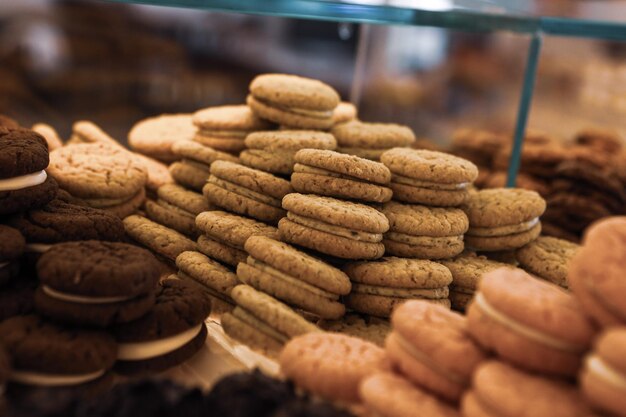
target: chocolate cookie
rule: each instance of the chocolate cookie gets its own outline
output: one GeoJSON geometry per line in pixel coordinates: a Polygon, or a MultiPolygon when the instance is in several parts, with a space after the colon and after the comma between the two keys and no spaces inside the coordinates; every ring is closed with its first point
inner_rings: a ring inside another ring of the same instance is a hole
{"type": "Polygon", "coordinates": [[[330,132],[335,136],[338,146],[338,152],[354,155],[358,157],[375,160],[379,160],[381,155],[387,150],[396,147],[410,147],[415,141],[415,136],[413,132],[409,127],[395,124],[385,123],[370,123],[358,121],[351,121],[346,123],[335,125],[330,132]]]}
{"type": "Polygon", "coordinates": [[[16,229],[4,225],[0,225],[0,287],[2,287],[11,281],[19,272],[19,264],[18,259],[24,251],[26,243],[22,234],[16,229]]]}
{"type": "Polygon", "coordinates": [[[32,313],[34,309],[34,296],[37,285],[36,281],[22,275],[18,275],[17,279],[4,287],[0,291],[0,322],[14,316],[20,316],[32,313]]]}
{"type": "Polygon", "coordinates": [[[40,283],[35,299],[37,310],[47,317],[70,323],[106,326],[115,323],[132,321],[145,314],[153,306],[155,285],[159,277],[159,266],[156,259],[147,251],[138,247],[122,243],[94,241],[59,243],[42,255],[37,265],[37,269],[40,283]]]}

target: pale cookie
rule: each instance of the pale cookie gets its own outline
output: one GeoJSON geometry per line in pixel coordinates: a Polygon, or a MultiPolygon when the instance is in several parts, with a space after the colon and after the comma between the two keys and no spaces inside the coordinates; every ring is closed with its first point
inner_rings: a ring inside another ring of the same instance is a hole
{"type": "Polygon", "coordinates": [[[516,251],[516,257],[521,267],[525,269],[529,272],[563,287],[568,288],[567,280],[568,266],[569,262],[581,246],[574,243],[564,240],[546,236],[539,236],[536,240],[516,251]]]}
{"type": "Polygon", "coordinates": [[[352,313],[348,313],[341,320],[322,320],[317,324],[325,331],[340,333],[350,336],[356,337],[373,343],[384,348],[385,339],[391,331],[391,327],[389,321],[384,319],[352,313]]]}
{"type": "Polygon", "coordinates": [[[166,114],[142,120],[138,122],[133,126],[128,135],[128,141],[129,145],[133,150],[159,160],[166,162],[172,162],[178,158],[171,150],[172,145],[179,141],[190,140],[195,136],[196,129],[192,122],[191,115],[185,114],[166,114]]]}
{"type": "Polygon", "coordinates": [[[334,110],[332,118],[335,125],[348,122],[357,118],[358,111],[355,105],[349,102],[342,101],[338,105],[334,110]]]}
{"type": "Polygon", "coordinates": [[[63,142],[55,129],[51,126],[47,124],[43,123],[37,123],[32,126],[31,129],[41,135],[46,141],[48,145],[48,150],[52,151],[63,146],[63,142]]]}
{"type": "Polygon", "coordinates": [[[130,237],[158,254],[170,260],[174,261],[179,254],[185,251],[192,251],[196,249],[196,244],[183,235],[170,228],[161,225],[139,215],[133,215],[125,218],[123,221],[126,232],[130,237]]]}
{"type": "Polygon", "coordinates": [[[235,268],[240,262],[245,262],[248,256],[246,252],[244,251],[230,246],[212,238],[206,235],[200,235],[197,241],[198,250],[213,259],[235,268]]]}
{"type": "Polygon", "coordinates": [[[238,283],[236,275],[227,268],[220,264],[210,259],[201,253],[194,251],[184,251],[176,259],[176,265],[179,269],[179,276],[182,271],[182,273],[203,286],[203,289],[213,296],[224,300],[231,303],[230,292],[238,283]]]}
{"type": "MultiPolygon", "coordinates": [[[[349,121],[351,122],[335,125],[331,131],[336,138],[340,151],[348,153],[354,152],[361,155],[369,151],[382,151],[397,147],[410,147],[415,141],[415,136],[411,129],[405,126],[395,124],[381,123],[370,123],[358,121],[349,121]]],[[[380,156],[382,152],[377,153],[380,156]]],[[[370,156],[375,156],[375,153],[370,156]]]]}
{"type": "Polygon", "coordinates": [[[197,191],[202,191],[202,189],[206,183],[210,174],[208,167],[200,164],[183,160],[179,162],[175,162],[169,166],[169,171],[175,182],[187,188],[197,191]]]}

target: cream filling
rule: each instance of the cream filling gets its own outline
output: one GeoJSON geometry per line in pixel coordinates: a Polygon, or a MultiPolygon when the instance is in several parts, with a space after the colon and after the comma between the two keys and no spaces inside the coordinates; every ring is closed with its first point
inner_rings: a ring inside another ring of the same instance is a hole
{"type": "Polygon", "coordinates": [[[353,292],[365,294],[401,298],[421,298],[434,299],[447,298],[449,294],[449,290],[448,287],[434,288],[398,288],[377,286],[355,283],[353,281],[352,286],[353,292]]]}
{"type": "Polygon", "coordinates": [[[427,181],[423,181],[412,178],[394,174],[393,177],[393,181],[397,183],[402,184],[423,188],[438,190],[443,190],[454,191],[463,190],[467,188],[470,184],[469,182],[448,184],[444,183],[438,183],[427,181]]]}
{"type": "Polygon", "coordinates": [[[47,295],[53,298],[63,301],[82,304],[105,304],[116,303],[126,301],[131,299],[135,297],[122,296],[100,297],[84,296],[69,294],[55,290],[46,285],[42,285],[42,291],[47,295]]]}
{"type": "Polygon", "coordinates": [[[45,170],[44,170],[31,174],[24,175],[16,177],[4,179],[0,179],[0,191],[11,191],[18,190],[39,185],[45,182],[47,178],[47,174],[45,170]]]}
{"type": "Polygon", "coordinates": [[[168,210],[172,211],[178,214],[195,220],[196,216],[192,213],[188,212],[185,210],[166,201],[160,198],[157,199],[157,204],[168,210]]]}
{"type": "Polygon", "coordinates": [[[463,243],[463,235],[438,237],[420,236],[415,236],[394,232],[388,232],[384,235],[386,239],[405,244],[427,247],[441,247],[442,245],[449,246],[463,243]]]}
{"type": "Polygon", "coordinates": [[[177,349],[183,346],[195,338],[201,331],[205,323],[201,323],[183,332],[173,336],[157,340],[145,342],[129,343],[118,343],[118,359],[128,361],[148,359],[164,355],[177,349]]]}
{"type": "Polygon", "coordinates": [[[626,376],[616,370],[598,356],[596,355],[591,355],[586,358],[585,363],[587,369],[589,373],[619,389],[626,390],[626,376]]]}
{"type": "Polygon", "coordinates": [[[338,226],[333,225],[317,220],[297,215],[291,212],[287,212],[287,218],[297,224],[338,236],[347,238],[353,240],[373,243],[377,243],[381,242],[383,238],[382,234],[357,231],[352,230],[338,226]]]}
{"type": "Polygon", "coordinates": [[[181,159],[181,163],[185,164],[192,167],[203,171],[207,173],[208,174],[210,170],[209,166],[203,163],[193,160],[186,158],[181,159]]]}
{"type": "Polygon", "coordinates": [[[292,277],[250,256],[249,256],[246,263],[251,266],[276,278],[284,281],[291,285],[295,286],[320,296],[333,300],[338,300],[340,296],[314,286],[308,283],[292,277]]]}
{"type": "Polygon", "coordinates": [[[202,129],[198,132],[204,136],[219,138],[234,139],[232,138],[242,139],[246,138],[247,135],[251,133],[250,131],[238,130],[218,130],[202,129]]]}
{"type": "Polygon", "coordinates": [[[464,386],[470,385],[468,378],[443,368],[423,353],[417,349],[401,335],[397,331],[393,333],[400,347],[413,358],[438,374],[455,383],[464,386]]]}
{"type": "Polygon", "coordinates": [[[514,320],[501,313],[488,303],[482,293],[478,292],[474,298],[474,302],[483,312],[487,316],[518,334],[548,347],[567,352],[574,353],[580,353],[585,351],[585,346],[582,346],[566,342],[547,334],[529,327],[514,320]]]}
{"type": "Polygon", "coordinates": [[[274,198],[270,196],[259,193],[225,180],[219,178],[212,174],[207,181],[226,190],[240,195],[265,204],[270,205],[274,207],[281,208],[281,200],[274,198]]]}
{"type": "Polygon", "coordinates": [[[260,332],[267,335],[283,344],[289,341],[289,337],[284,335],[277,331],[261,320],[258,319],[253,315],[241,307],[237,306],[232,313],[233,316],[259,331],[260,332]]]}
{"type": "Polygon", "coordinates": [[[485,237],[496,236],[504,236],[517,233],[521,233],[529,230],[539,223],[539,217],[535,217],[529,221],[514,225],[510,225],[498,227],[491,228],[487,227],[471,227],[466,233],[467,235],[474,236],[481,236],[485,237]]]}
{"type": "Polygon", "coordinates": [[[52,246],[51,244],[31,243],[27,243],[26,246],[26,250],[29,252],[43,253],[49,250],[52,246]]]}
{"type": "Polygon", "coordinates": [[[89,374],[71,375],[46,374],[36,372],[22,371],[15,370],[11,374],[10,378],[12,381],[28,385],[45,386],[53,387],[56,386],[68,386],[80,384],[95,380],[105,374],[106,370],[100,370],[89,374]]]}

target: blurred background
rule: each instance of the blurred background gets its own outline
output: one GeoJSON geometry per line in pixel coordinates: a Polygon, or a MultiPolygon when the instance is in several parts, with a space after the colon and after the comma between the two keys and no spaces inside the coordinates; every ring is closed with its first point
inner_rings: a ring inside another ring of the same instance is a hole
{"type": "MultiPolygon", "coordinates": [[[[419,137],[427,137],[443,146],[449,142],[452,131],[460,127],[474,127],[511,132],[515,119],[529,37],[512,33],[466,33],[426,27],[383,26],[343,24],[82,0],[0,0],[0,111],[28,126],[39,121],[51,124],[65,137],[69,136],[72,122],[82,119],[92,120],[123,142],[132,124],[145,117],[162,113],[191,112],[210,105],[244,102],[249,81],[260,72],[287,72],[322,79],[335,87],[343,97],[358,104],[361,119],[369,121],[391,121],[410,125],[419,137]]],[[[529,126],[567,138],[584,126],[602,126],[626,132],[626,43],[545,36],[536,89],[529,126]]],[[[511,7],[519,7],[523,12],[622,20],[626,26],[625,1],[507,1],[511,7]]]]}

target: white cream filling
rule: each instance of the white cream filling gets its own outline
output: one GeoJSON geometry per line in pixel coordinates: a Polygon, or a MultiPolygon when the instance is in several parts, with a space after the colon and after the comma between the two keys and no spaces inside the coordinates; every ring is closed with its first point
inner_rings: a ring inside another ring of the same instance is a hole
{"type": "Polygon", "coordinates": [[[110,297],[98,297],[84,296],[69,294],[55,290],[46,285],[42,285],[42,291],[51,297],[59,300],[76,303],[85,304],[104,304],[115,303],[129,300],[135,297],[122,296],[110,297]]]}
{"type": "Polygon", "coordinates": [[[28,252],[32,252],[43,253],[49,250],[52,246],[51,244],[30,243],[26,244],[26,249],[28,252]]]}
{"type": "Polygon", "coordinates": [[[510,225],[488,228],[490,227],[471,227],[466,233],[467,235],[474,236],[493,237],[500,236],[504,236],[512,234],[522,233],[528,231],[532,228],[539,223],[539,217],[535,217],[529,221],[514,225],[510,225]]]}
{"type": "Polygon", "coordinates": [[[19,371],[12,371],[10,378],[12,381],[28,385],[45,386],[51,387],[58,386],[63,386],[76,385],[92,381],[102,376],[107,370],[100,370],[89,374],[71,375],[62,375],[38,373],[39,372],[19,371]]]}
{"type": "Polygon", "coordinates": [[[586,358],[585,363],[588,372],[616,387],[623,390],[626,390],[626,377],[622,374],[614,369],[608,364],[596,355],[591,355],[586,358]]]}
{"type": "Polygon", "coordinates": [[[122,343],[118,344],[118,359],[127,361],[148,359],[166,354],[175,350],[183,346],[196,337],[200,332],[205,323],[200,324],[183,332],[173,336],[153,341],[132,343],[122,343]]]}
{"type": "Polygon", "coordinates": [[[323,119],[332,118],[334,109],[332,110],[314,110],[295,107],[291,107],[287,106],[261,99],[255,98],[257,100],[266,105],[277,108],[284,111],[304,116],[323,119]]]}
{"type": "Polygon", "coordinates": [[[21,176],[10,178],[4,179],[0,179],[0,191],[10,191],[22,189],[34,186],[39,185],[45,182],[47,178],[47,174],[45,170],[43,170],[38,172],[21,176]]]}
{"type": "Polygon", "coordinates": [[[574,353],[580,353],[585,351],[585,346],[565,342],[559,339],[529,327],[514,320],[501,313],[488,303],[482,293],[478,292],[474,297],[474,301],[479,308],[489,317],[515,332],[529,339],[549,347],[563,351],[574,353]]]}
{"type": "Polygon", "coordinates": [[[425,181],[412,178],[400,175],[394,174],[392,180],[393,181],[402,184],[423,188],[439,190],[447,190],[451,191],[460,190],[466,189],[470,184],[470,182],[456,183],[438,183],[429,181],[425,181]]]}

